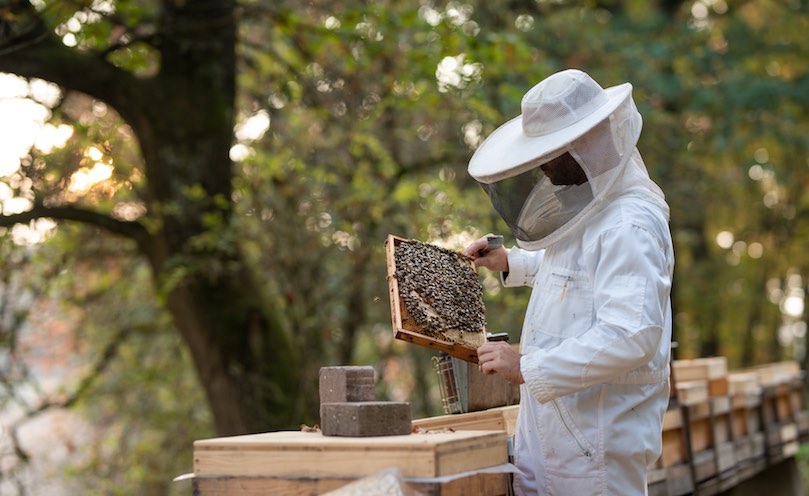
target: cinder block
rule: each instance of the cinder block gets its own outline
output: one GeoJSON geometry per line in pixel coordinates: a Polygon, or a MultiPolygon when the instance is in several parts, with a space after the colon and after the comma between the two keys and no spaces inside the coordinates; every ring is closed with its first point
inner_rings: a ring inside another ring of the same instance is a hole
{"type": "Polygon", "coordinates": [[[409,402],[395,402],[373,401],[371,402],[353,402],[327,403],[321,404],[321,431],[324,436],[363,437],[376,436],[408,435],[412,430],[411,412],[409,402]]]}
{"type": "Polygon", "coordinates": [[[333,366],[331,367],[321,367],[319,374],[319,392],[321,404],[330,403],[372,401],[376,400],[374,387],[375,383],[375,373],[372,366],[333,366]]]}

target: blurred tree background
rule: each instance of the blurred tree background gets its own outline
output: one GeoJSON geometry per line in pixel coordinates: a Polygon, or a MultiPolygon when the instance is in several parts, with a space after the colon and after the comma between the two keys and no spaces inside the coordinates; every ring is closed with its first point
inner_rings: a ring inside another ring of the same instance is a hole
{"type": "MultiPolygon", "coordinates": [[[[639,147],[652,176],[668,194],[677,261],[674,293],[676,358],[725,355],[732,369],[785,359],[805,360],[804,278],[808,277],[809,137],[809,7],[803,0],[586,1],[290,2],[207,0],[1,0],[0,17],[0,115],[5,122],[0,169],[0,493],[9,494],[85,494],[186,494],[189,488],[170,479],[191,469],[192,440],[219,435],[293,428],[317,422],[317,372],[323,365],[372,364],[378,372],[379,398],[412,401],[414,417],[441,414],[430,351],[392,340],[384,251],[385,236],[394,234],[459,248],[481,234],[506,231],[479,186],[466,175],[466,163],[482,137],[516,114],[525,91],[555,70],[580,67],[606,87],[630,80],[645,123],[639,147]]],[[[483,272],[489,328],[518,338],[527,292],[499,290],[495,275],[483,272]]]]}

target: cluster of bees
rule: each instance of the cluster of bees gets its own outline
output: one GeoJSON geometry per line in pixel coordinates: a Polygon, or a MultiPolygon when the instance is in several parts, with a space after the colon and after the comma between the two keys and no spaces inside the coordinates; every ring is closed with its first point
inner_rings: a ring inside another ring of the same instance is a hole
{"type": "Polygon", "coordinates": [[[440,334],[445,331],[452,330],[477,333],[484,332],[485,326],[485,316],[482,295],[482,286],[469,258],[460,253],[438,246],[411,240],[399,242],[394,252],[396,275],[400,296],[409,315],[417,324],[423,334],[440,334]]]}

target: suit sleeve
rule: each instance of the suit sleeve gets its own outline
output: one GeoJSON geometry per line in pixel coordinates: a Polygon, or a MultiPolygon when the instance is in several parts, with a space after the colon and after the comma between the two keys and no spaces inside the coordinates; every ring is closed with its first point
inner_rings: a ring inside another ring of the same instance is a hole
{"type": "Polygon", "coordinates": [[[501,273],[501,283],[507,287],[533,286],[534,281],[540,265],[544,256],[544,250],[536,251],[529,251],[518,248],[511,248],[508,253],[509,273],[501,273]]]}

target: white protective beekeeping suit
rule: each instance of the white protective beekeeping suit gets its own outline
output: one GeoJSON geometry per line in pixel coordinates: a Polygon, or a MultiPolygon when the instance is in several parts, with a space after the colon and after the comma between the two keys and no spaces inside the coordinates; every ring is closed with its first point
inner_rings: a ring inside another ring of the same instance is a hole
{"type": "Polygon", "coordinates": [[[502,125],[481,144],[469,163],[469,173],[480,182],[514,235],[518,246],[508,252],[509,272],[502,277],[506,286],[528,285],[533,287],[520,341],[520,369],[525,380],[515,441],[515,461],[522,474],[515,477],[516,494],[572,496],[601,495],[625,496],[646,493],[645,467],[660,455],[662,417],[667,406],[671,328],[670,291],[674,260],[668,222],[668,209],[662,192],[650,179],[637,147],[642,120],[633,102],[630,83],[603,89],[584,72],[568,70],[552,75],[530,90],[522,99],[522,115],[502,125]],[[587,181],[580,185],[554,186],[539,166],[567,152],[572,155],[586,173],[587,181]]]}

